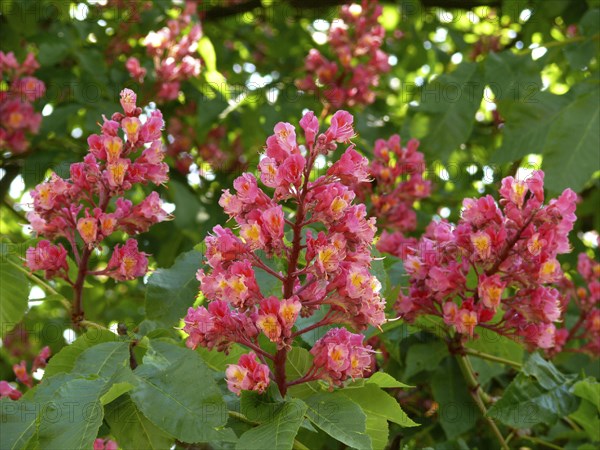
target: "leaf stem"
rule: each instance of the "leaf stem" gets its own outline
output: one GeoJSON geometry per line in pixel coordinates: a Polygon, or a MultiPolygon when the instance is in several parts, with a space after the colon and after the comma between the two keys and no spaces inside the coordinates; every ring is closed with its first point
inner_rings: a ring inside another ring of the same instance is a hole
{"type": "Polygon", "coordinates": [[[522,368],[522,364],[500,357],[486,353],[470,348],[465,347],[464,350],[465,353],[482,359],[507,365],[519,370],[522,368]]]}
{"type": "Polygon", "coordinates": [[[481,412],[488,425],[497,439],[500,445],[503,450],[510,450],[496,424],[492,418],[487,415],[487,410],[483,400],[482,392],[481,388],[471,367],[468,357],[464,354],[458,353],[456,356],[456,360],[469,389],[470,394],[481,412]]]}
{"type": "Polygon", "coordinates": [[[57,291],[51,286],[43,280],[29,272],[28,270],[12,261],[9,258],[7,261],[12,265],[23,273],[33,282],[43,289],[47,293],[51,295],[57,296],[65,308],[68,310],[71,308],[71,305],[65,297],[57,291]]]}
{"type": "Polygon", "coordinates": [[[522,438],[529,441],[540,445],[546,447],[554,449],[562,450],[564,448],[563,447],[556,445],[538,438],[534,437],[527,436],[523,436],[522,438]]]}

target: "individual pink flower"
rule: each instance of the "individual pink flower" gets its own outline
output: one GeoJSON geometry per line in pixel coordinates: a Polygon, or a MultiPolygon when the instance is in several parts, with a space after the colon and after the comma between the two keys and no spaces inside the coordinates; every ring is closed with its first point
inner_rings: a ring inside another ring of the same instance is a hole
{"type": "Polygon", "coordinates": [[[107,266],[107,271],[110,276],[119,281],[131,280],[141,276],[145,275],[147,271],[148,261],[145,253],[138,251],[138,245],[136,239],[128,239],[123,246],[117,244],[114,249],[110,260],[107,266]]]}
{"type": "Polygon", "coordinates": [[[479,296],[483,302],[484,305],[488,308],[496,310],[500,304],[503,292],[506,285],[501,279],[500,275],[496,274],[488,277],[484,275],[479,277],[478,290],[479,296]]]}
{"type": "Polygon", "coordinates": [[[93,450],[116,450],[118,449],[118,445],[115,441],[108,439],[106,439],[96,438],[93,444],[93,450]]]}
{"type": "Polygon", "coordinates": [[[24,384],[30,388],[33,387],[33,379],[27,370],[26,363],[25,361],[22,361],[18,364],[13,364],[13,371],[18,381],[24,384]]]}
{"type": "Polygon", "coordinates": [[[368,160],[360,154],[351,146],[345,152],[338,161],[337,161],[328,169],[327,174],[339,178],[341,182],[349,186],[368,181],[368,160]]]}
{"type": "Polygon", "coordinates": [[[7,382],[1,379],[0,384],[0,398],[8,398],[12,400],[18,400],[22,395],[22,393],[18,390],[14,388],[7,382]]]}
{"type": "Polygon", "coordinates": [[[226,370],[226,375],[227,385],[230,391],[240,396],[242,390],[252,390],[262,394],[266,390],[270,383],[268,366],[264,364],[260,364],[255,353],[251,352],[241,356],[237,364],[229,364],[226,370]]]}
{"type": "Polygon", "coordinates": [[[371,347],[363,344],[364,336],[351,333],[343,328],[332,328],[320,339],[316,342],[311,351],[314,356],[313,364],[323,379],[327,380],[333,385],[339,385],[348,378],[358,378],[363,377],[370,368],[372,356],[371,355],[371,347]]]}
{"type": "Polygon", "coordinates": [[[336,141],[341,143],[349,141],[354,135],[353,122],[353,116],[346,111],[340,110],[335,113],[332,117],[330,126],[325,133],[326,136],[329,141],[336,141]]]}
{"type": "Polygon", "coordinates": [[[120,96],[120,102],[126,115],[131,116],[135,111],[137,106],[136,105],[137,97],[135,93],[131,90],[126,88],[121,91],[120,96]]]}
{"type": "Polygon", "coordinates": [[[51,351],[49,347],[45,346],[46,347],[43,347],[39,353],[35,358],[33,362],[32,368],[32,372],[45,368],[49,359],[51,355],[51,351]]]}
{"type": "Polygon", "coordinates": [[[61,270],[68,271],[67,257],[67,253],[62,244],[53,245],[47,240],[41,240],[36,247],[31,247],[26,250],[26,264],[29,269],[33,271],[42,270],[46,271],[46,277],[52,277],[61,270]]]}

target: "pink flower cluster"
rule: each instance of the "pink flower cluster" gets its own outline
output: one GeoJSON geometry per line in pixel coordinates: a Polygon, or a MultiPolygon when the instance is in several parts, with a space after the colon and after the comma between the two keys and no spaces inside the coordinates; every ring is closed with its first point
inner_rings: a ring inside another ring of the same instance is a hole
{"type": "Polygon", "coordinates": [[[382,10],[378,2],[363,0],[362,5],[354,4],[342,6],[339,19],[334,19],[329,30],[328,40],[331,51],[334,55],[334,60],[329,60],[316,49],[311,49],[305,60],[306,77],[297,81],[297,85],[300,89],[311,92],[322,92],[326,101],[336,108],[346,105],[350,106],[371,104],[375,99],[373,88],[379,85],[379,75],[389,71],[388,55],[381,50],[385,33],[384,28],[377,22],[382,10]]]}
{"type": "MultiPolygon", "coordinates": [[[[160,111],[152,111],[143,123],[141,118],[142,110],[136,106],[136,95],[132,90],[126,89],[121,92],[121,104],[125,114],[115,113],[110,120],[105,118],[99,135],[91,135],[88,139],[89,151],[83,161],[70,165],[70,179],[64,179],[55,174],[49,180],[38,185],[31,193],[33,200],[33,210],[28,213],[27,217],[35,234],[46,237],[26,252],[26,264],[31,271],[44,270],[47,278],[58,276],[73,284],[69,277],[68,253],[62,243],[53,244],[49,242],[63,237],[77,264],[86,270],[87,262],[92,249],[100,247],[103,240],[116,232],[123,231],[131,235],[147,231],[151,225],[166,220],[169,215],[162,209],[159,195],[155,191],[136,205],[122,196],[136,184],[150,182],[159,185],[168,181],[168,166],[162,162],[164,155],[161,140],[163,121],[160,111]]],[[[116,245],[105,269],[91,273],[95,275],[106,275],[118,280],[130,280],[145,274],[147,270],[147,259],[145,254],[139,251],[137,241],[129,238],[123,245],[116,245]]]]}
{"type": "Polygon", "coordinates": [[[567,344],[577,341],[581,344],[575,347],[569,346],[568,351],[574,351],[585,352],[597,357],[600,356],[600,262],[594,260],[584,253],[580,253],[578,257],[577,272],[582,279],[584,286],[575,287],[572,281],[564,279],[565,304],[571,299],[579,310],[579,318],[572,327],[558,329],[556,335],[556,345],[549,353],[554,354],[564,349],[567,344]]]}
{"type": "MultiPolygon", "coordinates": [[[[234,181],[235,194],[225,189],[219,203],[239,227],[239,236],[218,225],[206,239],[206,258],[210,271],[199,270],[198,277],[207,305],[189,309],[183,330],[189,334],[187,345],[192,348],[200,346],[226,351],[232,343],[242,344],[254,351],[259,358],[275,360],[275,380],[283,393],[289,384],[284,377],[285,355],[296,337],[318,327],[344,323],[358,330],[383,324],[385,302],[379,295],[380,283],[369,271],[372,258],[370,251],[375,231],[375,218],[368,218],[364,204],[352,204],[356,193],[349,187],[368,179],[368,161],[350,145],[339,160],[328,169],[326,174],[311,181],[310,176],[316,158],[335,149],[338,143],[347,143],[354,135],[352,115],[340,110],[332,116],[330,127],[320,134],[318,120],[312,112],[306,113],[300,121],[304,136],[304,147],[298,143],[295,127],[288,123],[279,122],[266,143],[265,153],[259,163],[260,179],[271,194],[261,188],[253,174],[245,173],[234,181]],[[258,280],[257,271],[274,278],[281,287],[280,295],[264,294],[258,280]],[[323,317],[304,329],[297,329],[297,317],[310,317],[319,309],[323,317]],[[259,338],[261,334],[275,344],[276,354],[271,354],[260,347],[259,338]],[[285,269],[279,271],[265,261],[279,260],[285,269]],[[258,251],[268,256],[269,260],[260,259],[258,251]]],[[[302,381],[322,378],[339,385],[348,377],[360,377],[370,365],[369,348],[362,346],[362,337],[344,330],[329,334],[314,346],[315,367],[302,381]]],[[[252,384],[243,377],[241,369],[235,368],[228,377],[234,392],[252,384]]]]}
{"type": "MultiPolygon", "coordinates": [[[[192,18],[197,6],[196,2],[187,1],[183,11],[176,19],[172,19],[167,22],[167,26],[156,32],[152,31],[145,37],[144,42],[148,56],[152,57],[155,73],[155,77],[158,88],[157,97],[162,100],[173,100],[178,98],[181,82],[200,75],[201,61],[197,56],[197,43],[203,33],[199,22],[192,23],[192,18]]],[[[136,57],[130,57],[126,63],[126,67],[131,76],[138,81],[142,82],[147,72],[136,57]]]]}
{"type": "Polygon", "coordinates": [[[502,180],[499,205],[489,194],[481,199],[464,199],[462,218],[455,227],[446,222],[432,222],[422,238],[406,257],[405,268],[410,278],[409,295],[401,294],[395,307],[401,316],[410,321],[422,314],[438,315],[461,335],[474,336],[474,328],[478,325],[508,336],[519,336],[530,347],[549,348],[555,345],[556,329],[554,323],[560,320],[562,312],[560,292],[552,285],[562,280],[563,274],[556,256],[570,251],[568,235],[574,225],[577,195],[568,188],[557,198],[544,205],[543,172],[537,170],[522,182],[508,176],[502,180]],[[504,313],[499,320],[494,320],[499,310],[504,313]]]}
{"type": "MultiPolygon", "coordinates": [[[[17,381],[31,389],[34,385],[34,381],[32,374],[38,370],[46,367],[48,359],[50,358],[51,352],[50,348],[45,346],[35,358],[31,366],[31,370],[28,372],[26,360],[22,360],[19,364],[13,364],[13,371],[17,380],[17,381]]],[[[6,381],[2,380],[0,383],[0,398],[9,398],[12,400],[17,400],[23,395],[19,390],[14,388],[6,381]]]]}
{"type": "Polygon", "coordinates": [[[430,195],[431,187],[431,182],[423,178],[426,167],[423,153],[418,151],[419,141],[412,138],[403,148],[400,135],[393,135],[387,140],[379,139],[375,142],[374,151],[374,157],[369,167],[369,176],[373,182],[357,185],[355,189],[360,198],[365,200],[370,199],[372,206],[371,213],[378,218],[379,226],[383,231],[377,244],[378,251],[389,253],[395,256],[405,258],[408,247],[414,247],[417,240],[404,234],[415,230],[417,225],[416,215],[413,206],[416,202],[430,195]]]}
{"type": "Polygon", "coordinates": [[[10,52],[6,54],[0,51],[0,81],[2,85],[0,89],[0,150],[7,150],[14,154],[24,153],[28,148],[29,144],[26,133],[37,134],[42,118],[41,114],[36,113],[32,103],[43,96],[45,92],[45,86],[43,82],[31,75],[40,67],[33,54],[29,53],[23,62],[19,64],[14,54],[10,52]]]}

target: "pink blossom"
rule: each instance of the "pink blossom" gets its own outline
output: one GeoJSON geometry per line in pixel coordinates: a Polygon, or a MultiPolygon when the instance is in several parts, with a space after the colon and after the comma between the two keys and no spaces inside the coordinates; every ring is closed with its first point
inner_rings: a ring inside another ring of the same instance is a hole
{"type": "Polygon", "coordinates": [[[500,304],[503,292],[506,285],[501,279],[500,275],[496,274],[490,276],[481,275],[479,278],[478,289],[479,296],[482,300],[484,305],[489,308],[496,310],[500,304]]]}
{"type": "Polygon", "coordinates": [[[22,361],[18,364],[13,364],[13,371],[18,381],[24,384],[30,388],[33,387],[33,379],[27,371],[26,362],[22,361]]]}
{"type": "Polygon", "coordinates": [[[315,115],[312,111],[308,111],[302,118],[299,123],[302,128],[303,128],[305,136],[306,145],[310,148],[314,145],[316,136],[317,136],[319,129],[319,125],[318,120],[315,115]]]}
{"type": "Polygon", "coordinates": [[[131,90],[126,88],[121,91],[120,96],[120,102],[126,115],[130,117],[136,109],[136,105],[137,97],[135,93],[131,90]]]}
{"type": "Polygon", "coordinates": [[[268,366],[259,362],[254,351],[241,356],[237,365],[233,364],[228,365],[226,372],[226,379],[229,390],[234,393],[240,395],[242,390],[253,390],[262,393],[266,390],[270,383],[268,366]]]}
{"type": "Polygon", "coordinates": [[[110,260],[107,266],[108,275],[115,279],[120,281],[131,280],[141,276],[145,275],[147,271],[148,261],[145,253],[138,251],[138,245],[136,239],[128,239],[123,246],[117,244],[114,249],[110,260]]]}
{"type": "Polygon", "coordinates": [[[47,240],[41,240],[36,247],[30,247],[26,252],[26,265],[31,271],[44,270],[47,277],[51,277],[61,270],[68,271],[67,257],[67,253],[62,244],[53,245],[47,240]]]}
{"type": "Polygon", "coordinates": [[[355,134],[353,127],[353,116],[346,111],[340,110],[333,115],[330,126],[325,133],[329,141],[336,141],[341,143],[349,141],[355,134]]]}
{"type": "Polygon", "coordinates": [[[358,334],[353,334],[342,328],[332,328],[320,339],[316,342],[310,352],[314,355],[313,365],[321,371],[323,378],[327,380],[332,384],[339,385],[348,378],[361,378],[369,370],[371,362],[371,347],[363,345],[363,336],[358,334]]]}
{"type": "Polygon", "coordinates": [[[12,400],[18,400],[22,395],[22,393],[16,389],[15,389],[7,382],[1,379],[0,384],[0,398],[9,398],[12,400]]]}
{"type": "Polygon", "coordinates": [[[368,181],[368,160],[357,152],[355,151],[353,146],[350,146],[338,161],[337,161],[328,169],[327,174],[339,178],[341,182],[347,185],[352,185],[368,181]]]}

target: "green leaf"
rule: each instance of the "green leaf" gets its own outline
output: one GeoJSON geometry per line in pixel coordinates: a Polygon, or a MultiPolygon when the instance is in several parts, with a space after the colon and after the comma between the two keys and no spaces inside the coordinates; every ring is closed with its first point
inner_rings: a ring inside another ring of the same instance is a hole
{"type": "Polygon", "coordinates": [[[224,372],[228,364],[236,364],[242,354],[247,353],[246,349],[240,345],[236,344],[233,344],[227,354],[214,350],[208,350],[207,348],[199,347],[195,350],[208,366],[215,371],[224,372]]]}
{"type": "Polygon", "coordinates": [[[307,405],[299,399],[292,399],[279,404],[271,404],[274,408],[266,407],[268,411],[268,419],[256,427],[251,429],[243,434],[240,438],[236,447],[239,450],[262,450],[267,448],[277,450],[291,450],[293,446],[295,438],[302,423],[307,409],[307,405]]]}
{"type": "Polygon", "coordinates": [[[213,380],[213,375],[196,352],[173,345],[162,343],[164,349],[169,345],[176,352],[182,354],[169,364],[154,365],[148,358],[134,371],[140,380],[139,385],[129,394],[138,408],[148,419],[158,427],[182,441],[191,443],[218,440],[236,439],[231,430],[220,430],[227,421],[227,410],[219,389],[213,380]]]}
{"type": "Polygon", "coordinates": [[[526,99],[518,102],[506,101],[499,101],[498,106],[501,113],[506,121],[503,131],[503,138],[502,145],[492,156],[492,162],[499,163],[511,162],[530,154],[540,154],[544,151],[546,139],[553,123],[561,111],[570,101],[570,95],[555,95],[548,92],[540,92],[535,94],[535,99],[526,99]]]}
{"type": "Polygon", "coordinates": [[[110,378],[118,370],[126,366],[129,360],[129,347],[127,342],[104,342],[87,349],[80,354],[75,362],[72,372],[87,375],[93,374],[106,379],[110,378]]]}
{"type": "Polygon", "coordinates": [[[304,399],[308,407],[307,411],[307,415],[311,422],[331,436],[341,442],[349,446],[362,449],[365,448],[371,448],[371,441],[366,431],[366,416],[358,405],[343,394],[339,392],[333,393],[318,393],[304,399]]]}
{"type": "Polygon", "coordinates": [[[211,72],[216,71],[216,53],[213,45],[211,41],[207,36],[203,36],[198,42],[198,52],[205,64],[207,71],[211,72]]]}
{"type": "Polygon", "coordinates": [[[398,381],[390,375],[384,372],[374,372],[370,377],[365,380],[367,384],[374,384],[382,388],[411,388],[415,386],[410,386],[398,381]]]}
{"type": "Polygon", "coordinates": [[[600,383],[595,379],[590,377],[574,384],[572,391],[574,394],[582,399],[580,407],[569,416],[580,425],[594,442],[600,441],[600,383]]]}
{"type": "Polygon", "coordinates": [[[160,322],[170,327],[177,325],[180,319],[184,317],[188,308],[192,306],[198,293],[198,282],[195,276],[202,260],[202,253],[194,250],[182,254],[178,257],[172,267],[165,269],[158,269],[149,277],[146,293],[146,318],[160,322]]]}
{"type": "Polygon", "coordinates": [[[424,87],[421,96],[421,105],[417,108],[418,112],[411,122],[411,130],[414,137],[421,139],[421,146],[428,154],[445,160],[451,152],[467,141],[472,132],[475,113],[479,108],[483,96],[484,80],[482,70],[477,63],[464,62],[459,65],[454,72],[440,76],[424,87]]]}
{"type": "MultiPolygon", "coordinates": [[[[299,347],[292,347],[292,349],[288,352],[286,364],[286,380],[293,381],[305,375],[312,364],[313,357],[306,349],[299,347]]],[[[304,383],[294,386],[289,389],[289,393],[291,396],[303,399],[321,391],[318,382],[314,381],[315,382],[304,383]]]]}
{"type": "Polygon", "coordinates": [[[29,291],[29,283],[25,274],[22,270],[15,266],[16,262],[13,262],[11,257],[2,255],[0,262],[0,311],[1,337],[4,337],[23,317],[27,311],[29,291]]]}
{"type": "Polygon", "coordinates": [[[144,416],[139,410],[128,395],[123,396],[106,407],[106,421],[110,427],[110,433],[124,450],[152,449],[166,449],[171,447],[173,439],[157,427],[144,416]]]}
{"type": "Polygon", "coordinates": [[[69,46],[62,42],[43,42],[40,46],[38,55],[38,59],[39,63],[43,66],[51,66],[61,61],[68,55],[69,51],[69,46]]]}
{"type": "Polygon", "coordinates": [[[575,376],[566,376],[559,372],[553,364],[545,360],[535,352],[530,357],[524,365],[522,370],[506,389],[502,398],[491,407],[488,412],[489,416],[493,417],[514,428],[529,428],[538,423],[553,424],[560,418],[573,412],[579,403],[576,397],[569,392],[574,380],[575,376]]]}
{"type": "Polygon", "coordinates": [[[79,356],[87,349],[96,345],[107,342],[114,342],[119,340],[118,336],[107,330],[91,329],[78,338],[70,345],[64,347],[55,355],[51,358],[44,372],[44,379],[48,378],[60,373],[68,373],[72,371],[79,356]]]}
{"type": "Polygon", "coordinates": [[[523,359],[524,347],[515,340],[500,335],[493,331],[481,327],[477,327],[476,330],[480,337],[479,339],[468,341],[466,345],[467,347],[512,361],[516,363],[521,363],[523,359]]]}
{"type": "Polygon", "coordinates": [[[592,175],[600,169],[600,161],[598,157],[598,150],[600,146],[600,90],[597,89],[578,98],[561,111],[552,127],[549,131],[543,156],[543,167],[545,171],[547,185],[554,191],[560,191],[569,187],[577,192],[581,191],[592,175]]]}
{"type": "Polygon", "coordinates": [[[2,431],[0,433],[0,448],[13,450],[25,448],[35,433],[36,410],[39,406],[33,402],[21,400],[15,401],[4,398],[0,400],[0,411],[2,431]]]}
{"type": "MultiPolygon", "coordinates": [[[[102,379],[92,379],[74,378],[60,385],[58,389],[52,388],[52,394],[48,400],[40,405],[40,413],[37,418],[37,438],[40,448],[72,449],[91,448],[103,419],[103,410],[100,398],[107,385],[102,379]]],[[[41,391],[44,387],[42,383],[38,391],[41,391]]],[[[36,395],[36,402],[38,397],[39,392],[36,395]]]]}
{"type": "Polygon", "coordinates": [[[530,55],[516,55],[511,50],[498,53],[490,52],[485,60],[485,72],[486,84],[489,85],[494,94],[496,100],[501,101],[511,101],[517,103],[522,103],[535,102],[537,95],[543,86],[540,74],[540,70],[539,63],[531,59],[530,55]]]}
{"type": "Polygon", "coordinates": [[[420,343],[411,345],[407,350],[406,359],[406,369],[403,375],[403,379],[408,379],[422,371],[436,371],[439,364],[448,354],[447,346],[442,342],[437,340],[426,343],[420,343]]]}
{"type": "Polygon", "coordinates": [[[439,417],[440,423],[448,439],[453,439],[473,428],[481,415],[469,393],[457,363],[453,357],[447,357],[438,367],[438,369],[431,379],[431,386],[434,399],[439,403],[439,417]]]}
{"type": "Polygon", "coordinates": [[[413,427],[419,425],[408,417],[394,398],[377,386],[373,384],[366,384],[364,387],[356,389],[343,389],[338,391],[346,396],[359,405],[366,415],[366,430],[371,439],[373,449],[384,449],[388,440],[388,420],[405,427],[413,427]]]}

